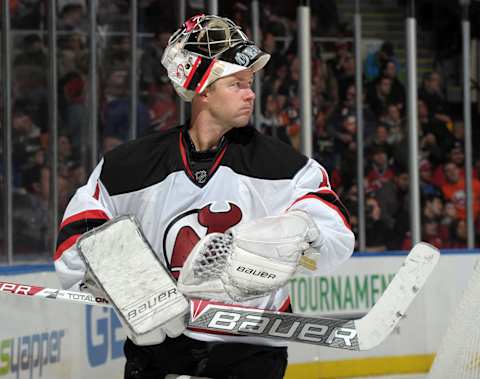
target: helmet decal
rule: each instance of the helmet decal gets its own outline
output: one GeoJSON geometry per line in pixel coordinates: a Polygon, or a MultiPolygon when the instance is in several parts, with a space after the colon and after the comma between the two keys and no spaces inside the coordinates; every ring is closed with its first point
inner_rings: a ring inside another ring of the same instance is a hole
{"type": "Polygon", "coordinates": [[[265,53],[251,41],[247,37],[235,23],[229,19],[212,15],[199,14],[187,20],[170,38],[162,58],[162,64],[167,70],[167,74],[178,94],[186,101],[190,101],[196,93],[201,93],[212,83],[219,78],[227,76],[248,68],[255,72],[259,70],[268,62],[270,55],[265,53]]]}

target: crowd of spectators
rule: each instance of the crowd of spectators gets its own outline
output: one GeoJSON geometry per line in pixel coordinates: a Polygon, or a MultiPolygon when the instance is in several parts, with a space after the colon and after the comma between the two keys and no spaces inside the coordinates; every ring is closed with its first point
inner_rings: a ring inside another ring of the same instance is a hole
{"type": "MultiPolygon", "coordinates": [[[[45,2],[40,0],[10,0],[14,33],[12,130],[14,175],[14,247],[17,252],[46,251],[51,243],[49,232],[49,178],[48,69],[45,2]]],[[[410,247],[409,185],[405,87],[399,77],[401,67],[392,42],[384,41],[380,48],[368,55],[362,63],[364,96],[363,106],[365,151],[366,231],[367,250],[373,252],[388,249],[406,249],[410,247]]],[[[354,232],[358,229],[357,168],[357,126],[355,102],[355,63],[351,35],[339,19],[334,1],[323,1],[312,4],[312,32],[314,36],[330,36],[331,43],[312,45],[313,155],[329,172],[333,186],[350,211],[354,232]]],[[[418,93],[418,114],[420,161],[422,239],[442,248],[466,248],[466,238],[464,128],[445,96],[441,75],[433,69],[424,75],[418,93]]],[[[59,204],[61,215],[73,191],[85,182],[89,166],[90,148],[88,92],[89,84],[88,18],[85,0],[58,0],[59,204]]],[[[262,48],[273,56],[263,72],[261,98],[261,131],[300,149],[300,101],[298,93],[300,62],[297,54],[295,8],[272,1],[264,1],[261,8],[262,48]]],[[[98,100],[99,156],[129,139],[130,73],[129,1],[125,0],[98,2],[98,100]]],[[[139,31],[143,33],[138,44],[138,79],[137,136],[169,129],[179,123],[179,103],[159,61],[176,23],[167,11],[172,5],[158,0],[139,0],[139,31]]],[[[224,1],[222,14],[227,14],[251,36],[249,8],[243,1],[224,1]]],[[[475,226],[477,242],[480,234],[480,156],[476,149],[473,181],[475,226]]],[[[188,12],[194,14],[204,9],[206,2],[190,0],[188,12]]],[[[476,138],[473,146],[480,146],[476,138]]]]}

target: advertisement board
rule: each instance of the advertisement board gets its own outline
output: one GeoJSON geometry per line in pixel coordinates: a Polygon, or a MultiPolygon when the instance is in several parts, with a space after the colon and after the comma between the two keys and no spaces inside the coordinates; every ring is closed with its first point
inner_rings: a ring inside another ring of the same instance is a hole
{"type": "MultiPolygon", "coordinates": [[[[124,332],[113,309],[0,294],[2,307],[0,313],[0,377],[7,379],[39,378],[60,379],[122,378],[124,361],[123,352],[124,332]]],[[[428,372],[436,350],[448,324],[449,317],[457,304],[480,251],[449,251],[443,252],[438,266],[400,324],[383,344],[373,350],[359,352],[319,347],[312,345],[292,343],[289,348],[289,365],[286,378],[331,378],[428,372]]],[[[379,298],[394,276],[405,258],[405,253],[386,253],[382,254],[356,254],[334,274],[322,276],[296,275],[289,284],[294,311],[302,314],[356,318],[362,317],[379,298]]],[[[36,266],[29,266],[0,268],[0,280],[58,288],[58,281],[51,265],[36,266]]]]}

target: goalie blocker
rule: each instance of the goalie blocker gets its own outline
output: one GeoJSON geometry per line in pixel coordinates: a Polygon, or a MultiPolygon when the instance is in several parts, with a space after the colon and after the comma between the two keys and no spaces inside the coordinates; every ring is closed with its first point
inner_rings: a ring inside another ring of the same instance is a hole
{"type": "Polygon", "coordinates": [[[183,317],[188,311],[188,302],[178,289],[172,277],[160,262],[142,233],[138,224],[132,216],[120,216],[85,234],[77,241],[78,250],[88,269],[89,274],[116,310],[124,325],[129,329],[132,340],[139,344],[159,343],[164,340],[165,336],[175,337],[181,334],[185,329],[183,317]]]}

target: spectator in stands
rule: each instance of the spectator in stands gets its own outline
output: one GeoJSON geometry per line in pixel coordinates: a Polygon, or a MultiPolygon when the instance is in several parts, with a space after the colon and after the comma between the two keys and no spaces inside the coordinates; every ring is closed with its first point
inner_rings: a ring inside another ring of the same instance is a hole
{"type": "Polygon", "coordinates": [[[171,33],[166,30],[160,30],[155,33],[153,38],[147,46],[141,58],[140,65],[140,89],[150,92],[158,92],[158,87],[160,83],[163,83],[163,77],[166,75],[165,70],[159,63],[161,60],[165,47],[166,47],[171,33]]]}
{"type": "MultiPolygon", "coordinates": [[[[14,243],[16,253],[22,253],[39,254],[48,251],[52,237],[48,232],[51,214],[49,208],[50,185],[49,181],[50,175],[50,169],[46,166],[36,166],[25,172],[25,187],[26,191],[15,191],[14,196],[14,205],[12,217],[14,230],[14,243]]],[[[70,194],[71,188],[67,179],[63,176],[59,176],[58,181],[59,199],[58,197],[60,214],[64,211],[70,194]]]]}
{"type": "Polygon", "coordinates": [[[387,127],[381,124],[376,127],[375,133],[371,138],[366,141],[366,149],[367,155],[372,155],[373,151],[381,149],[387,154],[387,161],[391,162],[393,155],[393,151],[392,146],[389,141],[389,135],[387,127]]]}
{"type": "MultiPolygon", "coordinates": [[[[465,141],[465,130],[463,121],[455,120],[453,126],[451,133],[452,133],[453,137],[453,146],[457,143],[463,145],[465,141]]],[[[474,141],[471,142],[473,142],[473,146],[477,146],[474,141]]]]}
{"type": "Polygon", "coordinates": [[[383,63],[381,70],[381,76],[391,79],[391,94],[390,96],[392,104],[394,104],[399,107],[400,111],[404,109],[405,99],[405,87],[399,79],[397,75],[397,64],[392,60],[388,60],[383,63]]]}
{"type": "Polygon", "coordinates": [[[337,159],[337,155],[335,149],[335,138],[327,131],[327,117],[325,109],[321,109],[316,113],[313,135],[313,158],[322,164],[328,172],[332,172],[335,166],[337,159]]]}
{"type": "Polygon", "coordinates": [[[399,106],[393,104],[389,104],[385,112],[381,115],[379,120],[380,124],[387,128],[388,135],[387,139],[388,143],[392,145],[398,143],[404,139],[405,133],[405,126],[399,106]]]}
{"type": "Polygon", "coordinates": [[[47,82],[45,73],[32,66],[27,66],[25,65],[14,68],[13,90],[15,95],[15,106],[18,106],[24,109],[29,115],[34,124],[38,126],[42,134],[47,133],[48,131],[48,99],[47,82]]]}
{"type": "Polygon", "coordinates": [[[177,104],[174,93],[174,90],[167,76],[162,76],[159,80],[157,88],[158,91],[154,93],[150,93],[149,105],[150,121],[150,131],[164,131],[178,125],[178,113],[177,104]]]}
{"type": "Polygon", "coordinates": [[[42,39],[39,35],[35,34],[27,34],[23,39],[23,43],[21,52],[15,56],[13,64],[14,66],[29,65],[34,65],[44,70],[46,70],[48,66],[48,57],[46,53],[47,49],[42,39]]]}
{"type": "Polygon", "coordinates": [[[437,139],[435,135],[431,133],[427,133],[420,136],[420,140],[419,145],[421,158],[426,159],[435,164],[439,163],[443,160],[444,156],[442,150],[438,144],[437,139]]]}
{"type": "MultiPolygon", "coordinates": [[[[343,120],[347,115],[356,115],[356,106],[355,102],[356,98],[356,91],[354,82],[352,82],[343,90],[339,92],[339,101],[337,105],[330,114],[327,124],[328,126],[329,133],[334,135],[341,129],[343,120]]],[[[363,104],[364,128],[364,138],[370,138],[373,134],[377,123],[375,117],[370,108],[363,104]]]]}
{"type": "MultiPolygon", "coordinates": [[[[105,124],[104,135],[109,136],[115,136],[122,141],[126,141],[129,137],[130,123],[130,100],[128,94],[129,83],[127,70],[122,69],[117,69],[109,74],[105,91],[107,101],[104,114],[105,124]]],[[[136,114],[137,120],[137,135],[140,136],[148,132],[150,124],[150,118],[147,107],[139,101],[136,114]]]]}
{"type": "MultiPolygon", "coordinates": [[[[11,20],[11,26],[13,30],[40,30],[43,26],[43,18],[45,6],[44,0],[29,0],[27,1],[9,0],[11,20]]],[[[2,11],[0,11],[1,16],[2,11]]]]}
{"type": "Polygon", "coordinates": [[[419,166],[420,180],[420,193],[422,198],[428,198],[434,196],[438,196],[436,197],[442,196],[442,191],[438,186],[433,183],[433,168],[431,163],[426,158],[420,162],[419,166]]]}
{"type": "Polygon", "coordinates": [[[339,25],[339,16],[336,1],[334,0],[324,0],[316,2],[318,1],[311,2],[311,9],[312,17],[318,17],[317,27],[315,29],[315,35],[330,35],[334,34],[338,31],[339,25]]]}
{"type": "Polygon", "coordinates": [[[68,177],[72,189],[76,189],[85,184],[87,179],[87,175],[86,171],[85,166],[79,163],[80,162],[75,162],[70,168],[68,177]]]}
{"type": "Polygon", "coordinates": [[[286,118],[282,116],[278,101],[275,95],[271,94],[265,97],[264,103],[262,107],[263,111],[261,115],[261,119],[260,124],[263,132],[267,135],[269,135],[279,139],[286,143],[291,145],[291,141],[289,136],[287,130],[286,118]]]}
{"type": "Polygon", "coordinates": [[[331,71],[337,80],[341,76],[343,75],[343,71],[345,66],[345,61],[351,58],[351,46],[347,41],[343,40],[338,40],[335,44],[334,57],[328,60],[327,64],[330,68],[331,71]]]}
{"type": "Polygon", "coordinates": [[[104,55],[104,60],[103,65],[107,70],[112,68],[116,70],[117,69],[129,70],[130,54],[130,36],[117,36],[112,38],[110,43],[107,48],[104,55]]]}
{"type": "Polygon", "coordinates": [[[62,176],[68,177],[71,167],[75,166],[79,160],[75,154],[74,149],[71,142],[70,136],[65,132],[61,132],[58,137],[58,156],[59,172],[62,176]]]}
{"type": "Polygon", "coordinates": [[[451,227],[453,223],[455,223],[458,218],[457,213],[456,207],[453,203],[449,201],[445,201],[443,215],[441,223],[442,223],[442,228],[448,230],[449,239],[452,234],[451,231],[451,227]]]}
{"type": "Polygon", "coordinates": [[[85,101],[86,89],[86,81],[80,73],[73,71],[61,78],[58,85],[59,91],[59,111],[62,121],[62,127],[71,138],[74,148],[80,150],[82,155],[88,150],[88,134],[89,130],[88,125],[88,108],[85,101]]]}
{"type": "MultiPolygon", "coordinates": [[[[262,50],[266,52],[271,55],[271,59],[272,63],[276,62],[281,61],[283,56],[279,51],[276,40],[275,41],[275,36],[271,31],[266,30],[263,34],[262,43],[262,50]]],[[[266,70],[264,74],[265,76],[268,75],[275,66],[274,64],[270,64],[271,68],[266,70]]]]}
{"type": "Polygon", "coordinates": [[[78,54],[79,53],[84,51],[86,47],[86,42],[85,38],[83,34],[79,32],[70,32],[61,36],[58,40],[58,48],[64,50],[69,50],[78,54]]]}
{"type": "Polygon", "coordinates": [[[365,210],[366,218],[366,252],[382,252],[387,250],[387,245],[390,232],[384,219],[383,210],[374,196],[367,196],[365,201],[366,211],[365,210]]]}
{"type": "MultiPolygon", "coordinates": [[[[12,210],[13,244],[16,256],[27,254],[31,254],[39,257],[42,253],[46,253],[49,249],[48,245],[49,237],[48,229],[49,221],[48,209],[45,208],[39,198],[23,190],[18,189],[14,189],[13,194],[13,202],[14,206],[12,210]]],[[[3,208],[3,201],[0,206],[3,208]]]]}
{"type": "Polygon", "coordinates": [[[442,222],[443,220],[443,210],[444,206],[443,197],[440,193],[440,195],[433,195],[422,198],[422,240],[427,242],[439,248],[444,247],[449,237],[449,233],[448,228],[445,228],[442,222]]]}
{"type": "Polygon", "coordinates": [[[60,77],[67,75],[71,72],[76,72],[88,74],[88,57],[89,53],[86,47],[86,35],[79,32],[69,32],[60,36],[58,40],[59,56],[58,63],[58,70],[60,77]]]}
{"type": "Polygon", "coordinates": [[[446,162],[438,165],[434,171],[433,177],[433,181],[436,185],[440,187],[446,182],[445,171],[445,164],[452,162],[458,167],[460,175],[463,179],[465,177],[464,162],[464,158],[465,158],[463,150],[463,143],[455,142],[450,150],[446,154],[444,158],[446,162]]]}
{"type": "Polygon", "coordinates": [[[356,151],[356,133],[357,129],[356,118],[355,114],[347,113],[342,118],[338,129],[333,131],[332,135],[334,136],[335,140],[335,150],[339,156],[343,156],[345,154],[349,151],[356,151]]]}
{"type": "Polygon", "coordinates": [[[282,118],[286,119],[287,132],[293,147],[299,151],[301,143],[300,127],[301,129],[300,110],[301,105],[300,103],[300,99],[298,95],[293,95],[295,96],[290,97],[288,102],[286,104],[285,110],[282,114],[282,118]]]}
{"type": "Polygon", "coordinates": [[[328,107],[328,111],[332,110],[338,101],[338,84],[328,65],[320,58],[316,58],[313,63],[312,86],[313,104],[315,108],[328,107]]]}
{"type": "Polygon", "coordinates": [[[371,149],[369,157],[370,158],[366,173],[367,187],[367,191],[375,192],[383,186],[386,182],[390,182],[395,175],[395,173],[389,162],[387,152],[384,147],[380,146],[371,149]]]}
{"type": "Polygon", "coordinates": [[[418,99],[418,123],[421,136],[420,145],[422,149],[428,151],[429,159],[435,164],[444,162],[445,157],[445,153],[449,151],[452,147],[453,140],[453,136],[444,122],[434,117],[432,118],[427,104],[424,100],[418,99]]]}
{"type": "Polygon", "coordinates": [[[272,71],[266,71],[263,83],[263,95],[273,94],[277,95],[277,100],[278,98],[280,108],[283,109],[287,99],[289,95],[287,84],[288,70],[288,64],[286,60],[282,58],[272,64],[272,71]]]}
{"type": "Polygon", "coordinates": [[[451,130],[453,125],[449,112],[449,107],[444,95],[442,88],[441,77],[438,72],[433,71],[428,73],[423,76],[422,84],[418,94],[419,99],[423,100],[428,109],[430,119],[442,122],[451,130]]]}
{"type": "MultiPolygon", "coordinates": [[[[466,203],[465,182],[464,177],[462,177],[458,167],[454,162],[449,162],[444,165],[445,177],[446,181],[441,187],[442,192],[446,200],[452,202],[456,208],[458,219],[465,219],[466,215],[466,203]]],[[[480,181],[473,179],[472,185],[473,189],[473,212],[475,220],[480,216],[480,181]]]]}
{"type": "Polygon", "coordinates": [[[15,184],[20,185],[22,178],[22,173],[34,165],[36,152],[41,149],[40,128],[34,124],[30,115],[28,112],[21,108],[17,108],[13,113],[12,118],[12,136],[13,156],[14,174],[15,184]]]}
{"type": "Polygon", "coordinates": [[[397,68],[397,73],[399,70],[399,65],[394,52],[394,47],[392,43],[388,41],[385,41],[378,50],[369,54],[366,59],[364,69],[365,79],[370,82],[376,79],[380,76],[382,67],[389,61],[394,62],[397,68]]]}
{"type": "Polygon", "coordinates": [[[387,110],[389,105],[394,104],[392,97],[392,79],[385,77],[380,77],[371,83],[370,83],[367,89],[367,101],[376,117],[379,119],[387,110]]]}
{"type": "MultiPolygon", "coordinates": [[[[355,115],[349,113],[342,116],[340,123],[340,128],[337,130],[333,130],[332,134],[334,138],[335,145],[335,153],[337,157],[335,165],[336,169],[332,176],[335,176],[342,190],[348,190],[353,183],[356,177],[356,165],[352,162],[356,162],[357,156],[357,150],[356,135],[357,127],[355,115]]],[[[330,133],[330,129],[326,130],[330,133]]]]}
{"type": "Polygon", "coordinates": [[[409,229],[409,199],[408,195],[409,189],[409,177],[407,171],[402,169],[398,169],[395,174],[393,180],[387,181],[375,192],[375,196],[383,213],[383,219],[387,228],[391,231],[388,238],[387,247],[393,250],[400,249],[409,229]]]}
{"type": "Polygon", "coordinates": [[[76,31],[85,29],[85,11],[83,6],[80,4],[71,3],[73,4],[67,4],[63,6],[59,14],[58,27],[59,30],[76,31]]]}
{"type": "Polygon", "coordinates": [[[298,85],[300,77],[300,60],[298,57],[294,57],[290,63],[289,70],[289,74],[283,84],[287,87],[287,92],[288,96],[294,96],[298,95],[299,88],[298,85]]]}
{"type": "Polygon", "coordinates": [[[353,83],[355,79],[355,62],[354,58],[352,54],[347,54],[343,60],[340,72],[335,76],[338,84],[339,91],[345,91],[351,83],[353,83]]]}
{"type": "Polygon", "coordinates": [[[450,234],[449,239],[445,247],[453,249],[464,249],[468,247],[467,240],[467,227],[466,220],[462,219],[456,219],[450,226],[450,234]]]}
{"type": "Polygon", "coordinates": [[[435,193],[430,195],[424,196],[422,199],[423,208],[422,213],[422,219],[427,220],[433,220],[439,222],[442,220],[444,211],[444,202],[443,197],[441,193],[435,193]]]}
{"type": "Polygon", "coordinates": [[[332,73],[333,77],[337,83],[338,91],[341,96],[347,92],[349,86],[354,83],[355,65],[351,50],[351,44],[344,40],[338,40],[335,44],[334,57],[326,61],[326,63],[329,73],[332,73]]]}
{"type": "MultiPolygon", "coordinates": [[[[439,222],[433,219],[425,219],[422,224],[422,240],[438,248],[443,248],[445,243],[442,235],[440,230],[440,226],[439,222]]],[[[411,241],[404,241],[404,250],[411,248],[411,241]]]]}

